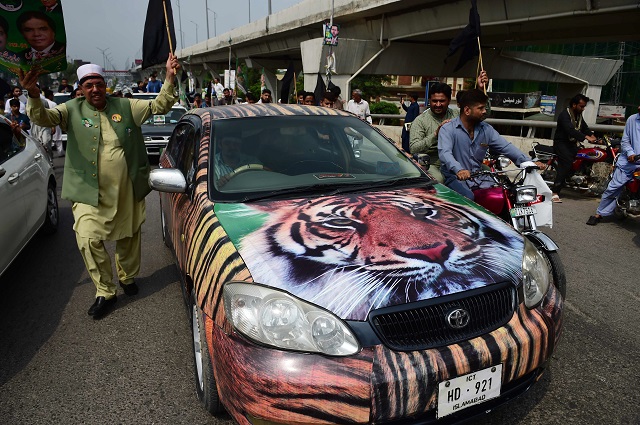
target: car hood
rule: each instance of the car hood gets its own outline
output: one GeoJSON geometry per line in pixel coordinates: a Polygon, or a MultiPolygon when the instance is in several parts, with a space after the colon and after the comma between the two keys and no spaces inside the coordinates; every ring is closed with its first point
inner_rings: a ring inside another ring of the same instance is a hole
{"type": "Polygon", "coordinates": [[[366,320],[370,310],[423,300],[507,281],[517,284],[522,280],[522,261],[524,242],[522,236],[501,220],[442,186],[437,184],[437,189],[409,189],[243,204],[215,204],[216,215],[245,262],[255,282],[280,289],[327,309],[343,319],[366,320]]]}

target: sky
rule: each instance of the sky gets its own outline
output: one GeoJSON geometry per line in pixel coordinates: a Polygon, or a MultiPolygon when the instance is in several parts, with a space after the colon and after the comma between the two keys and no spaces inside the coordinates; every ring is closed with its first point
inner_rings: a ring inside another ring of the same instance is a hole
{"type": "MultiPolygon", "coordinates": [[[[129,68],[133,60],[142,58],[142,39],[148,4],[148,0],[59,0],[63,8],[67,41],[67,55],[71,60],[80,59],[104,66],[108,69],[124,70],[129,68]]],[[[268,0],[171,0],[176,34],[176,44],[181,47],[179,15],[180,14],[185,47],[204,41],[207,37],[207,24],[205,11],[208,2],[208,8],[216,13],[215,28],[217,35],[249,23],[249,12],[252,21],[265,17],[268,12],[268,0]]],[[[272,13],[278,12],[302,1],[303,0],[272,0],[272,13]]],[[[208,12],[210,37],[214,37],[214,13],[208,12]]]]}

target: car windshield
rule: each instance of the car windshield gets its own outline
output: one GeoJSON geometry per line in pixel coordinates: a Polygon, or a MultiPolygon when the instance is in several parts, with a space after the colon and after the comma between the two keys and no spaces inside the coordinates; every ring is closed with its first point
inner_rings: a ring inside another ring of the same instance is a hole
{"type": "Polygon", "coordinates": [[[151,100],[155,99],[158,95],[158,93],[133,93],[133,98],[136,99],[147,100],[151,100]]]}
{"type": "Polygon", "coordinates": [[[211,174],[212,199],[239,202],[282,196],[295,196],[310,193],[335,193],[357,190],[366,190],[374,186],[379,186],[415,183],[418,178],[427,183],[431,182],[419,168],[387,139],[366,123],[355,117],[337,116],[270,116],[212,121],[211,158],[211,174]]]}
{"type": "Polygon", "coordinates": [[[68,93],[57,93],[55,94],[54,95],[54,100],[57,104],[61,104],[66,102],[71,99],[71,95],[68,93]]]}
{"type": "Polygon", "coordinates": [[[165,124],[173,124],[177,123],[180,119],[186,112],[185,108],[180,107],[171,109],[166,115],[158,114],[150,116],[143,124],[154,124],[158,125],[165,124]]]}

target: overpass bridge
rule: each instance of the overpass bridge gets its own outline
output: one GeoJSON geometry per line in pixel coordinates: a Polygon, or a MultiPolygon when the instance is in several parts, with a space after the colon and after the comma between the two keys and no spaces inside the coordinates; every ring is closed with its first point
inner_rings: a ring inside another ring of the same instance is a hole
{"type": "MultiPolygon", "coordinates": [[[[476,73],[476,61],[471,61],[457,72],[453,71],[457,58],[444,62],[450,41],[468,24],[470,0],[306,0],[289,8],[175,52],[197,79],[202,80],[229,66],[230,58],[234,67],[236,57],[251,67],[265,68],[268,86],[273,89],[277,85],[275,71],[286,67],[292,60],[298,73],[303,72],[305,79],[305,91],[315,88],[318,73],[324,74],[329,47],[323,45],[322,24],[330,19],[332,2],[334,9],[333,22],[340,25],[340,44],[331,49],[335,56],[335,72],[331,80],[348,94],[351,80],[359,74],[425,75],[471,77],[476,73]]],[[[555,82],[559,84],[558,105],[579,91],[595,100],[585,113],[587,121],[594,122],[602,88],[611,78],[623,62],[614,60],[506,51],[511,46],[560,43],[639,40],[640,36],[637,25],[640,20],[640,5],[637,0],[478,0],[478,7],[481,23],[481,36],[484,67],[492,78],[555,82]]]]}

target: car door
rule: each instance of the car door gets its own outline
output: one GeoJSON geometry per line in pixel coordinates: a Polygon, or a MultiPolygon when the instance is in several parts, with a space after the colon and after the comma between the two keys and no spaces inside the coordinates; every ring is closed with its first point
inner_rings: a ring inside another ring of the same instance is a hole
{"type": "Polygon", "coordinates": [[[187,183],[187,193],[162,194],[163,211],[166,211],[165,218],[177,260],[183,270],[188,253],[184,243],[187,224],[184,219],[190,216],[190,212],[193,208],[193,196],[195,182],[196,164],[196,150],[200,140],[201,128],[199,117],[190,116],[178,124],[172,134],[167,150],[173,167],[180,170],[183,174],[187,183]]]}
{"type": "Polygon", "coordinates": [[[2,273],[28,240],[29,234],[27,227],[25,204],[26,199],[25,192],[29,190],[29,181],[21,178],[21,174],[32,162],[32,152],[29,146],[14,137],[8,125],[2,122],[0,126],[0,241],[2,247],[0,251],[0,273],[2,273]]]}

